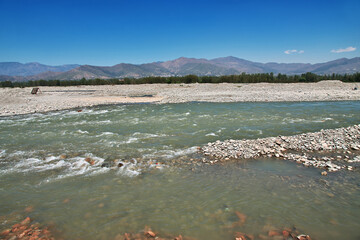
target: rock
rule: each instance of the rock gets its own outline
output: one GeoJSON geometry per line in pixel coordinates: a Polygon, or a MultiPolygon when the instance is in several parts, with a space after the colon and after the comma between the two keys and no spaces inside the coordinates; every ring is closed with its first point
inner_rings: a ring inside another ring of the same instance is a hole
{"type": "Polygon", "coordinates": [[[359,150],[359,147],[358,147],[354,145],[353,146],[352,144],[351,149],[355,150],[359,150]]]}
{"type": "Polygon", "coordinates": [[[27,217],[20,223],[23,225],[28,225],[31,221],[32,220],[28,217],[27,217]]]}
{"type": "Polygon", "coordinates": [[[124,166],[124,164],[120,162],[119,164],[118,162],[118,167],[120,168],[124,166]]]}
{"type": "Polygon", "coordinates": [[[11,231],[11,229],[7,229],[3,231],[0,233],[1,236],[7,236],[11,231]]]}
{"type": "Polygon", "coordinates": [[[110,163],[106,162],[102,163],[101,167],[103,167],[101,168],[105,167],[109,168],[110,167],[110,163]]]}
{"type": "Polygon", "coordinates": [[[311,240],[310,236],[309,235],[305,235],[304,234],[297,236],[297,239],[300,240],[311,240]]]}
{"type": "Polygon", "coordinates": [[[27,207],[23,210],[27,213],[29,213],[33,211],[34,207],[33,206],[29,206],[27,207]]]}
{"type": "Polygon", "coordinates": [[[43,229],[42,233],[45,235],[50,235],[50,231],[46,228],[44,229],[43,229]]]}
{"type": "Polygon", "coordinates": [[[155,238],[156,236],[156,234],[150,230],[148,230],[145,234],[145,236],[155,238]]]}
{"type": "Polygon", "coordinates": [[[68,157],[64,154],[61,154],[59,158],[62,159],[66,159],[68,157]]]}
{"type": "Polygon", "coordinates": [[[283,230],[282,233],[284,239],[286,239],[290,236],[290,232],[286,230],[283,230]]]}
{"type": "Polygon", "coordinates": [[[333,225],[338,225],[339,223],[334,219],[330,219],[329,222],[333,225]]]}
{"type": "Polygon", "coordinates": [[[252,240],[255,238],[251,235],[248,235],[244,233],[238,232],[237,232],[233,235],[235,236],[235,240],[252,240]]]}
{"type": "Polygon", "coordinates": [[[18,236],[20,239],[22,238],[26,235],[31,231],[33,230],[30,229],[28,229],[24,231],[18,236]]]}
{"type": "Polygon", "coordinates": [[[12,229],[16,229],[20,227],[22,225],[18,223],[16,225],[15,223],[12,227],[12,229]]]}
{"type": "Polygon", "coordinates": [[[327,193],[328,196],[332,198],[336,196],[332,193],[327,193]]]}
{"type": "Polygon", "coordinates": [[[269,238],[270,237],[279,236],[283,235],[281,233],[273,230],[270,230],[268,233],[269,238]]]}
{"type": "Polygon", "coordinates": [[[95,160],[92,159],[88,157],[89,158],[85,158],[85,161],[89,163],[90,165],[94,165],[95,164],[95,160]]]}
{"type": "Polygon", "coordinates": [[[243,225],[246,221],[247,217],[246,215],[238,211],[235,211],[235,213],[237,216],[239,220],[238,222],[239,226],[243,225]]]}
{"type": "Polygon", "coordinates": [[[130,234],[126,233],[124,235],[125,240],[132,240],[130,238],[130,234]]]}

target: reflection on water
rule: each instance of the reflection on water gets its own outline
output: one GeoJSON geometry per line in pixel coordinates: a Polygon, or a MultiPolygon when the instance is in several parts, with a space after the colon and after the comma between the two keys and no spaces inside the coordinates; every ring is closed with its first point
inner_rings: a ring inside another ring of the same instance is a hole
{"type": "MultiPolygon", "coordinates": [[[[81,113],[72,110],[43,114],[0,118],[0,216],[17,215],[21,218],[28,215],[40,222],[54,224],[65,239],[111,239],[120,233],[141,231],[146,224],[161,233],[181,234],[199,239],[232,239],[234,231],[266,235],[269,230],[294,226],[315,239],[355,239],[359,237],[360,198],[359,172],[340,172],[323,177],[318,169],[306,168],[295,163],[272,159],[241,161],[211,166],[202,164],[196,147],[217,140],[289,135],[329,128],[341,127],[359,123],[360,102],[327,102],[323,103],[198,103],[155,105],[124,105],[84,109],[81,113]],[[236,210],[248,216],[243,226],[230,227],[237,219],[236,210]],[[28,206],[33,206],[33,211],[29,213],[22,212],[28,206]]],[[[15,220],[0,218],[0,230],[12,224],[15,220]]]]}

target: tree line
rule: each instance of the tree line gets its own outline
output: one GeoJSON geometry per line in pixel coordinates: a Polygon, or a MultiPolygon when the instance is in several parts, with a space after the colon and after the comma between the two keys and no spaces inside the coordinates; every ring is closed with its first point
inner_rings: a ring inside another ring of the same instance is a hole
{"type": "Polygon", "coordinates": [[[38,80],[22,82],[18,82],[6,81],[0,82],[0,87],[24,87],[47,86],[66,86],[89,85],[110,85],[133,84],[154,84],[158,83],[167,84],[178,84],[183,83],[187,84],[192,83],[257,83],[261,82],[276,83],[287,83],[310,82],[316,82],[324,80],[339,80],[345,82],[360,82],[360,73],[348,74],[340,74],[318,75],[310,72],[299,75],[293,75],[266,73],[249,74],[243,73],[239,75],[211,76],[200,76],[194,75],[178,76],[162,77],[152,76],[140,78],[126,78],[118,79],[120,78],[102,79],[97,78],[95,79],[87,79],[83,78],[79,80],[38,80]]]}

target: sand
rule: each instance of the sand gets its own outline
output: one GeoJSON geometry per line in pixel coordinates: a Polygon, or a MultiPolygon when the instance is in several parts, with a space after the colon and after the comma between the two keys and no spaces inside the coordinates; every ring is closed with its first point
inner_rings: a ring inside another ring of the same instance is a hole
{"type": "Polygon", "coordinates": [[[31,94],[31,88],[0,88],[0,116],[4,116],[53,111],[76,108],[78,109],[98,105],[134,103],[176,103],[196,101],[213,102],[268,102],[291,101],[335,101],[360,100],[360,90],[353,90],[355,86],[360,85],[355,83],[345,83],[338,81],[323,81],[316,83],[293,83],[287,84],[277,83],[233,84],[228,83],[216,84],[156,84],[134,85],[77,86],[63,87],[40,87],[41,93],[34,95],[31,94]]]}

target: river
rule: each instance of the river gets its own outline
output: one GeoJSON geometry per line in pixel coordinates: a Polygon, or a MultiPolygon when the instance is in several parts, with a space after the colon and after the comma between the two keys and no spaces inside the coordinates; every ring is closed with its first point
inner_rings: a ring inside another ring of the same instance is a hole
{"type": "Polygon", "coordinates": [[[146,226],[150,226],[159,233],[180,234],[198,239],[233,239],[233,232],[238,231],[256,235],[266,235],[268,230],[294,226],[314,239],[360,239],[360,178],[359,171],[341,171],[321,177],[321,169],[308,168],[293,162],[275,159],[253,159],[217,165],[203,164],[197,147],[217,140],[255,138],[283,135],[291,135],[323,129],[351,126],[360,122],[360,102],[347,102],[265,103],[220,103],[144,104],[102,106],[78,110],[70,110],[0,118],[0,230],[8,227],[27,216],[41,223],[55,226],[60,237],[67,239],[113,239],[118,234],[129,232],[139,232],[146,226]],[[240,226],[232,226],[237,220],[235,210],[247,215],[246,222],[240,226]],[[23,212],[30,205],[33,211],[23,212]]]}

